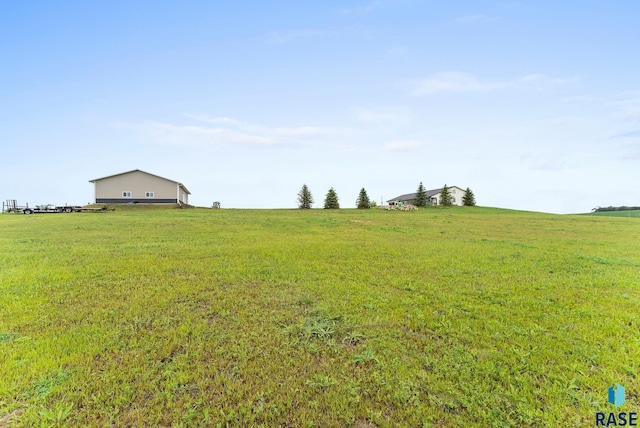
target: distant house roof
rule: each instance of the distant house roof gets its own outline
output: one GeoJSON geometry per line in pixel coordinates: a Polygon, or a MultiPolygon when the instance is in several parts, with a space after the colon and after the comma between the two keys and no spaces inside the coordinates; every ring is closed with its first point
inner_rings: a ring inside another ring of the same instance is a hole
{"type": "Polygon", "coordinates": [[[181,183],[174,180],[169,179],[153,174],[147,172],[139,169],[136,169],[124,172],[103,177],[94,179],[88,181],[94,183],[98,181],[110,178],[121,175],[123,175],[135,172],[140,172],[162,179],[178,184],[187,194],[191,194],[189,190],[181,183]]]}
{"type": "MultiPolygon", "coordinates": [[[[386,201],[388,202],[399,201],[403,201],[414,200],[417,194],[418,193],[411,193],[407,194],[404,194],[394,198],[386,201]]],[[[443,188],[439,188],[437,189],[425,190],[426,197],[429,198],[441,192],[443,188]]],[[[453,187],[457,187],[455,186],[450,186],[453,187]]]]}

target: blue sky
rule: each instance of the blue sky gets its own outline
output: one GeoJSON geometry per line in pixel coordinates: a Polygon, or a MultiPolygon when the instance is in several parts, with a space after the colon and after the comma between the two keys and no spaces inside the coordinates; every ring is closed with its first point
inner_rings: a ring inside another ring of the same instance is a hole
{"type": "Polygon", "coordinates": [[[343,207],[353,207],[361,186],[377,201],[414,191],[421,181],[429,189],[446,184],[472,188],[480,205],[560,213],[585,212],[598,205],[640,205],[640,89],[638,52],[640,5],[637,1],[434,1],[404,0],[304,2],[296,1],[4,1],[0,15],[0,198],[35,204],[82,204],[92,201],[93,187],[89,180],[137,168],[184,183],[192,193],[189,202],[205,207],[218,200],[227,208],[295,208],[297,191],[306,182],[320,207],[328,188],[335,187],[343,207]]]}

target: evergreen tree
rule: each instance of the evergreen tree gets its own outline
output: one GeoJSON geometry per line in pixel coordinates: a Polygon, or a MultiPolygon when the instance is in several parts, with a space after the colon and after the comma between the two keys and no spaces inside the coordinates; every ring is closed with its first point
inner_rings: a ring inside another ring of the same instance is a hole
{"type": "Polygon", "coordinates": [[[314,202],[312,195],[306,184],[305,183],[298,194],[298,205],[300,209],[310,209],[312,205],[314,202]]]}
{"type": "Polygon", "coordinates": [[[450,192],[449,189],[446,184],[445,184],[442,190],[441,189],[440,205],[445,206],[451,206],[452,204],[452,197],[450,192]]]}
{"type": "Polygon", "coordinates": [[[467,188],[463,197],[462,200],[464,206],[475,206],[476,204],[475,197],[473,193],[470,189],[471,188],[467,188]]]}
{"type": "Polygon", "coordinates": [[[417,190],[416,195],[413,201],[413,204],[418,207],[426,207],[428,202],[428,197],[427,199],[426,191],[421,181],[420,183],[417,190]]]}
{"type": "Polygon", "coordinates": [[[369,209],[370,207],[370,201],[366,191],[364,188],[362,188],[357,199],[356,204],[358,209],[369,209]]]}
{"type": "Polygon", "coordinates": [[[326,195],[324,203],[324,209],[340,209],[339,205],[338,198],[337,194],[333,188],[330,188],[326,195]]]}

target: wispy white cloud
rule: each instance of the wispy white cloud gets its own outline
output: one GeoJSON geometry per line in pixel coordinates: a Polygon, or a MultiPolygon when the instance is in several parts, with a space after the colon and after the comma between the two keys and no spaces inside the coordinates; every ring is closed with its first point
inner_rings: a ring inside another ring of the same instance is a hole
{"type": "Polygon", "coordinates": [[[247,123],[229,117],[216,117],[212,118],[201,115],[185,115],[188,117],[207,125],[179,125],[154,121],[148,121],[131,127],[159,142],[180,145],[214,146],[219,145],[266,147],[288,145],[302,145],[321,142],[325,139],[348,134],[348,130],[335,128],[306,126],[294,127],[269,127],[247,123]]]}
{"type": "Polygon", "coordinates": [[[564,102],[586,103],[592,103],[596,102],[600,103],[602,102],[602,98],[594,96],[584,95],[577,95],[575,96],[570,96],[562,98],[563,103],[564,102]]]}
{"type": "Polygon", "coordinates": [[[622,133],[614,135],[609,138],[613,139],[630,138],[640,138],[640,131],[632,131],[630,132],[622,133]]]}
{"type": "Polygon", "coordinates": [[[616,96],[606,102],[607,106],[612,109],[612,116],[617,119],[627,121],[640,121],[640,91],[627,91],[622,93],[616,94],[616,96]]]}
{"type": "Polygon", "coordinates": [[[201,115],[186,114],[186,116],[199,121],[221,126],[226,126],[227,129],[232,129],[246,134],[269,135],[273,137],[282,139],[302,137],[314,137],[344,133],[346,130],[334,128],[306,126],[298,127],[268,127],[249,123],[226,117],[219,117],[211,118],[207,116],[201,115]]]}
{"type": "Polygon", "coordinates": [[[552,86],[563,85],[576,83],[581,79],[577,76],[566,78],[559,78],[540,73],[536,73],[527,75],[515,80],[512,86],[520,86],[529,88],[539,90],[552,86]]]}
{"type": "Polygon", "coordinates": [[[627,153],[620,157],[620,160],[625,161],[635,161],[640,160],[640,150],[635,150],[637,151],[627,153]]]}
{"type": "Polygon", "coordinates": [[[619,120],[628,121],[640,121],[640,107],[636,107],[632,105],[625,106],[615,105],[614,103],[613,108],[612,117],[619,120]]]}
{"type": "Polygon", "coordinates": [[[522,77],[501,81],[494,81],[482,80],[471,74],[454,71],[449,71],[432,74],[425,78],[411,81],[412,88],[409,93],[414,96],[426,96],[444,92],[463,93],[474,93],[485,92],[508,88],[517,88],[539,90],[553,86],[568,84],[578,82],[580,77],[564,78],[558,78],[539,73],[526,75],[522,77]]]}
{"type": "Polygon", "coordinates": [[[219,117],[211,118],[203,115],[189,114],[185,114],[185,116],[199,121],[215,124],[237,125],[241,125],[242,123],[235,119],[227,117],[219,117]]]}
{"type": "Polygon", "coordinates": [[[414,140],[396,140],[388,143],[384,145],[384,150],[394,152],[406,152],[413,151],[420,148],[423,145],[419,142],[414,140]]]}
{"type": "Polygon", "coordinates": [[[413,87],[411,94],[415,96],[431,95],[436,93],[449,92],[461,93],[484,92],[509,86],[509,82],[492,82],[482,81],[473,75],[466,73],[451,71],[436,73],[424,78],[413,82],[413,87]]]}
{"type": "Polygon", "coordinates": [[[409,123],[410,121],[411,112],[409,108],[405,107],[385,107],[383,108],[357,108],[354,110],[356,119],[358,122],[375,124],[398,125],[403,125],[409,123]]]}
{"type": "Polygon", "coordinates": [[[640,121],[640,108],[630,108],[623,112],[624,117],[631,120],[640,121]]]}
{"type": "Polygon", "coordinates": [[[538,155],[528,154],[521,157],[521,161],[528,169],[536,171],[560,171],[567,168],[567,161],[562,155],[555,153],[557,154],[538,155]]]}
{"type": "Polygon", "coordinates": [[[625,109],[630,110],[640,109],[640,95],[630,94],[626,94],[624,95],[619,95],[609,101],[608,104],[614,107],[617,107],[625,109]]]}

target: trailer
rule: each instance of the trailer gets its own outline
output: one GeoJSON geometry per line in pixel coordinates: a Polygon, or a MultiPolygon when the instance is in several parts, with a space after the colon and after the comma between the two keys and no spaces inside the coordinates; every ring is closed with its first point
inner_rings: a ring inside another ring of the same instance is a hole
{"type": "Polygon", "coordinates": [[[26,208],[21,211],[27,215],[33,214],[44,213],[61,213],[84,212],[107,211],[107,206],[100,207],[94,208],[86,208],[79,206],[58,206],[49,205],[45,206],[37,206],[34,208],[26,208]]]}
{"type": "Polygon", "coordinates": [[[9,200],[3,201],[2,206],[2,213],[15,213],[22,212],[24,209],[29,208],[28,202],[26,205],[22,206],[18,204],[17,200],[13,200],[11,199],[9,200]]]}

